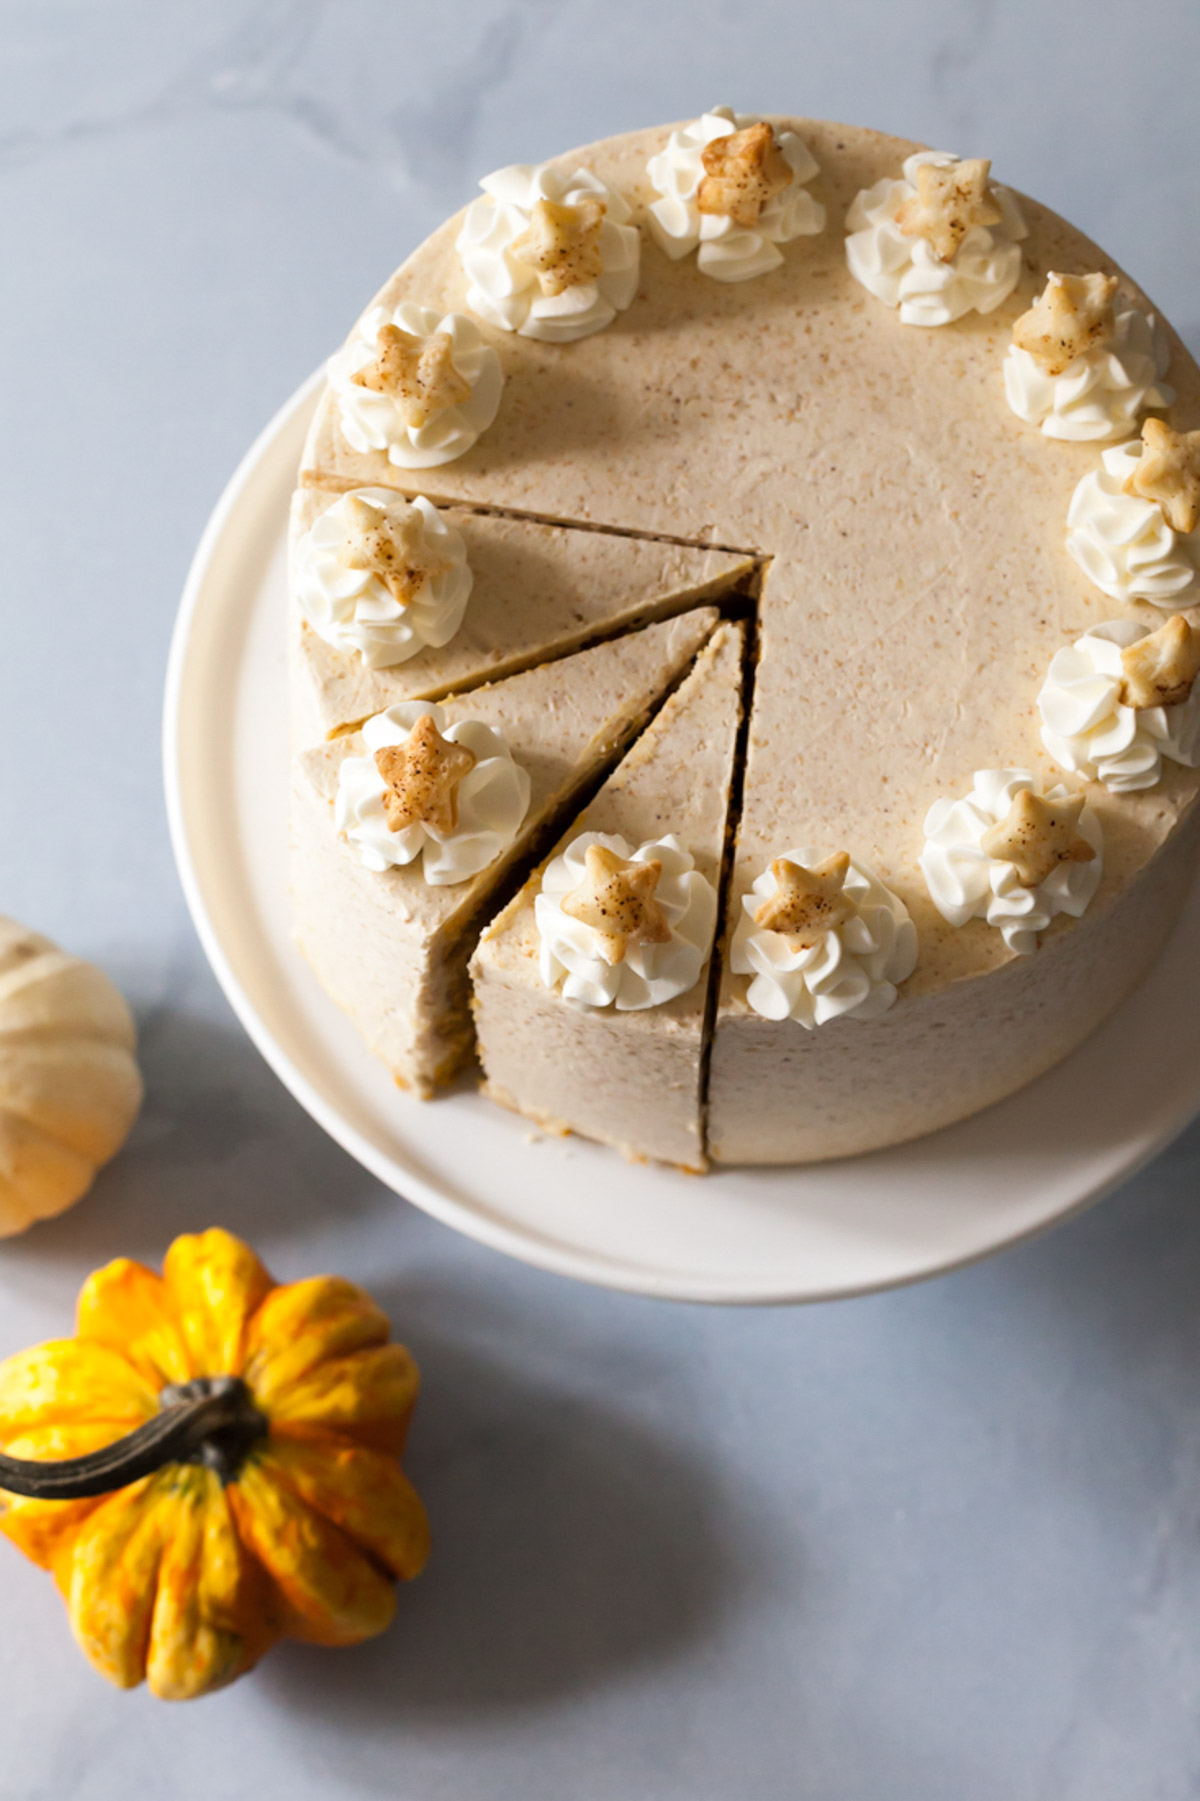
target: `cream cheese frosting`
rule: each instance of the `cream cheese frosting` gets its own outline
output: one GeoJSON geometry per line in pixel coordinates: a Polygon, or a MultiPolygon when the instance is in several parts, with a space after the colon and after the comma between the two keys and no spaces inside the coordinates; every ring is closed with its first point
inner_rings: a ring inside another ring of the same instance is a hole
{"type": "MultiPolygon", "coordinates": [[[[987,833],[1006,819],[1019,792],[1041,793],[1033,774],[1021,769],[977,770],[970,794],[959,799],[938,799],[928,811],[925,822],[926,842],[919,859],[932,901],[947,922],[958,928],[979,917],[1001,932],[1009,951],[1024,955],[1036,950],[1039,935],[1059,913],[1081,918],[1095,893],[1102,873],[1103,832],[1095,810],[1085,803],[1078,821],[1078,832],[1095,853],[1089,862],[1059,862],[1042,882],[1032,887],[1024,885],[1013,863],[989,856],[981,843],[987,833]]],[[[1051,805],[1072,799],[1067,789],[1058,785],[1041,796],[1051,805]]]]}
{"type": "Polygon", "coordinates": [[[876,297],[899,310],[902,323],[925,326],[945,325],[972,311],[989,314],[1014,290],[1022,270],[1019,242],[1027,236],[1026,224],[1016,199],[1008,189],[993,183],[990,189],[1003,218],[996,225],[971,227],[950,262],[939,259],[925,239],[904,234],[895,221],[899,209],[916,195],[916,174],[922,163],[951,168],[961,160],[948,153],[921,150],[904,160],[901,178],[885,178],[858,193],[846,214],[846,257],[852,275],[876,297]]]}
{"type": "Polygon", "coordinates": [[[614,1007],[619,1013],[654,1008],[692,989],[710,952],[717,916],[717,896],[714,887],[696,867],[685,843],[673,833],[632,848],[622,835],[583,832],[547,865],[535,903],[535,920],[540,942],[540,974],[546,988],[558,988],[564,1001],[581,1008],[614,1007]],[[638,865],[658,860],[662,869],[654,895],[670,926],[670,939],[663,943],[631,943],[621,961],[611,965],[600,955],[597,933],[591,926],[563,912],[563,900],[585,880],[587,850],[596,844],[638,865]]]}
{"type": "Polygon", "coordinates": [[[375,305],[362,317],[351,340],[329,360],[328,377],[338,407],[341,432],[353,449],[361,454],[383,451],[394,466],[409,469],[433,468],[454,461],[468,452],[497,416],[504,379],[500,359],[473,322],[460,313],[444,313],[405,300],[391,310],[375,305]],[[426,341],[441,332],[450,338],[452,366],[469,386],[469,396],[460,403],[440,410],[419,427],[407,424],[398,396],[364,387],[353,378],[375,360],[380,329],[389,323],[416,340],[426,341]]]}
{"type": "Polygon", "coordinates": [[[1154,787],[1161,777],[1164,758],[1191,768],[1200,763],[1200,683],[1194,684],[1186,699],[1174,705],[1138,708],[1121,703],[1126,674],[1121,651],[1150,635],[1150,628],[1129,617],[1096,626],[1054,656],[1037,703],[1043,721],[1041,738],[1052,759],[1069,772],[1102,782],[1111,792],[1127,792],[1154,787]]]}
{"type": "Polygon", "coordinates": [[[1100,466],[1083,477],[1074,490],[1068,512],[1067,551],[1095,586],[1110,598],[1127,603],[1139,598],[1166,609],[1200,603],[1200,545],[1195,534],[1179,534],[1169,526],[1158,503],[1127,492],[1126,484],[1141,458],[1142,442],[1134,439],[1102,451],[1100,466]]]}
{"type": "Polygon", "coordinates": [[[336,650],[358,654],[369,668],[388,668],[403,663],[427,647],[443,648],[461,627],[473,581],[462,536],[427,499],[417,496],[410,503],[390,489],[355,489],[322,512],[295,545],[295,591],[300,608],[312,629],[336,650]],[[418,554],[429,562],[431,572],[408,602],[400,601],[375,569],[348,567],[344,552],[353,529],[351,506],[355,501],[373,510],[379,522],[410,532],[418,554]]]}
{"type": "Polygon", "coordinates": [[[455,244],[470,285],[466,302],[487,324],[525,336],[553,342],[573,341],[602,330],[631,303],[636,291],[640,264],[640,236],[627,201],[592,172],[580,167],[567,177],[550,166],[512,165],[487,176],[479,183],[485,192],[470,205],[455,244]],[[542,293],[535,268],[513,255],[513,246],[529,231],[534,207],[541,200],[556,206],[577,206],[589,200],[602,202],[604,213],[597,240],[602,267],[600,275],[555,294],[542,293]]]}
{"type": "Polygon", "coordinates": [[[1169,343],[1156,317],[1130,305],[1116,312],[1111,339],[1075,357],[1061,373],[1050,375],[1034,355],[1014,343],[1010,345],[1003,366],[1006,397],[1011,410],[1026,423],[1037,425],[1048,438],[1072,441],[1099,441],[1124,437],[1137,428],[1138,417],[1145,409],[1170,406],[1175,392],[1165,381],[1170,359],[1169,343]]]}
{"type": "Polygon", "coordinates": [[[748,280],[783,264],[780,246],[799,237],[819,233],[825,225],[825,208],[805,187],[819,172],[816,160],[798,134],[785,130],[777,135],[779,150],[792,171],[792,184],[767,202],[753,227],[740,226],[727,216],[700,213],[698,202],[699,187],[705,173],[701,155],[708,144],[760,122],[756,114],[735,114],[729,107],[717,106],[683,128],[672,132],[664,149],[647,162],[647,175],[660,198],[648,207],[646,225],[658,247],[674,261],[697,249],[697,267],[713,279],[732,283],[748,280]]]}
{"type": "Polygon", "coordinates": [[[399,703],[367,721],[361,731],[371,755],[345,758],[339,767],[335,811],[336,830],[357,849],[365,867],[379,873],[423,858],[422,873],[429,886],[455,885],[481,872],[513,843],[530,804],[530,775],[514,760],[501,732],[479,720],[467,719],[447,725],[444,709],[430,702],[399,703]],[[373,756],[382,747],[405,744],[415,724],[427,715],[446,741],[470,751],[476,762],[456,786],[457,820],[454,830],[445,834],[428,822],[417,822],[395,832],[389,828],[384,807],[385,786],[373,756]]]}
{"type": "MultiPolygon", "coordinates": [[[[751,976],[745,998],[754,1012],[770,1020],[790,1019],[811,1030],[843,1015],[863,1020],[879,1018],[895,1004],[898,985],[914,972],[918,956],[917,932],[902,901],[869,870],[851,860],[841,893],[852,909],[849,917],[804,948],[792,948],[785,934],[758,926],[754,915],[779,889],[771,868],[761,873],[745,896],[729,954],[733,973],[751,976]]],[[[783,853],[786,860],[809,870],[821,862],[821,852],[801,846],[783,853]]]]}

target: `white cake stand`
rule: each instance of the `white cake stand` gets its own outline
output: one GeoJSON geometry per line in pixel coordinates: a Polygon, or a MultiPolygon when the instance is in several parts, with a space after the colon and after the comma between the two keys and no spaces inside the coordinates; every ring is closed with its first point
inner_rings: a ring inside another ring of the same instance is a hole
{"type": "Polygon", "coordinates": [[[170,657],[165,708],[165,780],[173,844],[187,900],[207,957],[242,1023],[275,1072],[315,1120],[382,1182],[448,1225],[503,1252],[564,1275],[649,1295],[724,1303],[796,1302],[864,1293],[945,1271],[1024,1239],[1102,1196],[1158,1152],[1200,1108],[1200,1008],[1196,1004],[1194,945],[1200,925],[1200,892],[1152,974],[1112,1018],[1069,1060],[1011,1099],[958,1126],[894,1150],[819,1167],[721,1171],[703,1179],[634,1164],[579,1139],[545,1139],[465,1085],[442,1100],[423,1104],[398,1090],[319,987],[291,942],[287,880],[287,763],[285,619],[285,537],[288,497],[321,380],[319,373],[281,410],[238,468],[204,533],[185,588],[170,657]]]}

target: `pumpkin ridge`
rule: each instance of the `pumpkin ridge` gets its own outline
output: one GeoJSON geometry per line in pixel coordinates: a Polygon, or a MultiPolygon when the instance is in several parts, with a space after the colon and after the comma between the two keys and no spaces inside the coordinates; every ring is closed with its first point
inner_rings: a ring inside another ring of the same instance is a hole
{"type": "Polygon", "coordinates": [[[281,1465],[270,1457],[269,1449],[262,1449],[255,1460],[267,1478],[288,1491],[294,1502],[315,1514],[373,1567],[378,1575],[391,1584],[397,1580],[396,1574],[369,1544],[362,1541],[343,1523],[303,1492],[292,1479],[285,1466],[281,1465]]]}

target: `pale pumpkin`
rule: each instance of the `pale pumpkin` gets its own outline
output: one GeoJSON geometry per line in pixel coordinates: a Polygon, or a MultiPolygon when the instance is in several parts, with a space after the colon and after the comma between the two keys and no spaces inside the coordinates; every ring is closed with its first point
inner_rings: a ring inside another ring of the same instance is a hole
{"type": "Polygon", "coordinates": [[[0,1531],[57,1579],[80,1645],[98,1671],[123,1688],[143,1681],[162,1699],[192,1699],[237,1678],[283,1635],[331,1646],[354,1644],[385,1629],[394,1614],[396,1581],[418,1575],[429,1551],[426,1513],[399,1463],[420,1380],[412,1355],[389,1339],[388,1319],[359,1286],[329,1275],[278,1286],[249,1247],[222,1230],[175,1240],[160,1274],[123,1258],[92,1274],[79,1296],[76,1337],[35,1347],[0,1363],[0,1490],[13,1483],[25,1493],[0,1492],[0,1531]]]}
{"type": "Polygon", "coordinates": [[[135,1056],[135,1030],[130,1011],[119,991],[99,969],[58,949],[53,943],[0,915],[0,1237],[18,1233],[36,1221],[57,1214],[81,1198],[93,1182],[97,1169],[114,1155],[126,1139],[141,1104],[142,1086],[135,1056]]]}

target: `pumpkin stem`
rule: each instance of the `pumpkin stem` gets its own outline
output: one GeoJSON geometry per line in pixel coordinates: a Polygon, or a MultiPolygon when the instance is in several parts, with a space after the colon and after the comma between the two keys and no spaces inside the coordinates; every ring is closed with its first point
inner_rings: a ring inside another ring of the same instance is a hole
{"type": "Polygon", "coordinates": [[[0,1490],[38,1500],[72,1500],[98,1497],[118,1490],[172,1463],[199,1463],[214,1470],[225,1484],[234,1480],[253,1443],[268,1432],[267,1420],[255,1405],[242,1378],[226,1374],[167,1386],[161,1392],[159,1413],[140,1428],[93,1453],[73,1458],[47,1461],[19,1459],[0,1453],[0,1490]]]}

